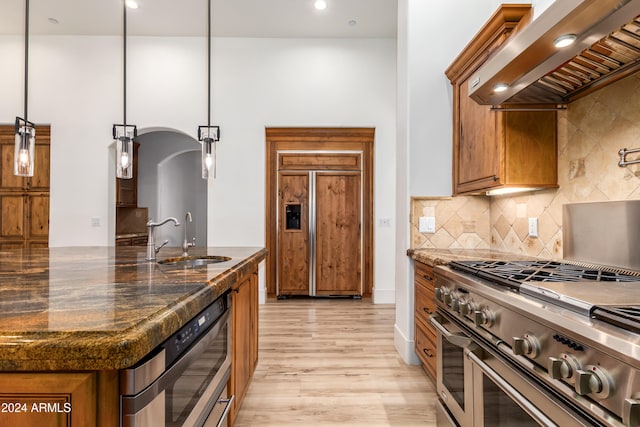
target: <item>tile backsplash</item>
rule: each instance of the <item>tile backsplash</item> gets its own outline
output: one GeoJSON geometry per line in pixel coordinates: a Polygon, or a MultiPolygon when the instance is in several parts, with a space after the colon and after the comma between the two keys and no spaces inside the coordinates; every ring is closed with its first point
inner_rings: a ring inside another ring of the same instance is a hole
{"type": "MultiPolygon", "coordinates": [[[[557,259],[562,258],[562,206],[567,203],[616,200],[640,199],[640,165],[633,165],[623,168],[617,166],[620,148],[640,148],[640,95],[640,72],[569,104],[567,110],[558,113],[558,189],[527,193],[516,196],[470,196],[447,198],[412,198],[411,225],[412,248],[429,247],[444,248],[491,249],[557,259]],[[436,234],[427,234],[418,232],[418,216],[436,216],[436,234]],[[539,236],[535,238],[528,237],[528,221],[529,217],[538,218],[539,236]]],[[[640,157],[628,154],[628,160],[640,157]]]]}

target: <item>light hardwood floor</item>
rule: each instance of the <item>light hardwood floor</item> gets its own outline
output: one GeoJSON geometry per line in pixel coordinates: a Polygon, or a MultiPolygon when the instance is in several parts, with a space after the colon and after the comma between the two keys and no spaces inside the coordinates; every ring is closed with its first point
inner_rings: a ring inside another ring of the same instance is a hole
{"type": "Polygon", "coordinates": [[[405,365],[394,347],[394,329],[395,309],[393,305],[375,305],[367,300],[321,299],[293,299],[281,301],[270,300],[259,308],[259,363],[236,423],[236,427],[259,426],[435,426],[435,393],[433,385],[421,367],[405,365]]]}

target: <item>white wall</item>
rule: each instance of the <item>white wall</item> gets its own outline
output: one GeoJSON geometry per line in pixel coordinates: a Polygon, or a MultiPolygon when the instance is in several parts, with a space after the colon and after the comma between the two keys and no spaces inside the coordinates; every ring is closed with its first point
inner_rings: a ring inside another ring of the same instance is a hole
{"type": "MultiPolygon", "coordinates": [[[[222,139],[218,147],[218,179],[209,184],[208,243],[213,246],[236,245],[264,246],[264,144],[264,128],[272,126],[371,126],[376,128],[374,198],[375,218],[388,218],[395,224],[395,39],[243,39],[223,38],[214,40],[212,122],[221,125],[222,139]]],[[[30,41],[29,120],[52,125],[50,246],[113,245],[115,214],[111,125],[122,122],[122,50],[121,37],[31,36],[30,41]],[[91,218],[100,218],[101,227],[91,227],[91,218]]],[[[203,38],[129,37],[127,122],[144,129],[159,127],[172,129],[195,137],[198,125],[206,124],[206,44],[203,38]]],[[[2,36],[0,40],[0,58],[21,58],[14,62],[4,61],[0,69],[0,122],[12,123],[16,115],[22,115],[22,38],[2,36]]],[[[394,302],[394,229],[375,227],[375,302],[394,302]]]]}
{"type": "Polygon", "coordinates": [[[396,245],[398,249],[395,254],[396,308],[395,341],[396,348],[407,363],[418,363],[414,352],[412,264],[404,251],[410,247],[409,232],[409,205],[411,196],[448,196],[452,192],[452,88],[443,72],[502,3],[528,3],[517,1],[483,0],[467,0],[432,2],[421,0],[398,0],[398,98],[397,151],[398,191],[396,195],[396,245]]]}

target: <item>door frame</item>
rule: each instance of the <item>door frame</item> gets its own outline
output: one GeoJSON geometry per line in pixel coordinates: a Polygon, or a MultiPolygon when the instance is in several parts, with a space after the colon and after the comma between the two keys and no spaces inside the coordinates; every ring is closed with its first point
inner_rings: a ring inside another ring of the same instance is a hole
{"type": "Polygon", "coordinates": [[[363,289],[363,297],[371,298],[373,290],[373,260],[374,248],[373,233],[374,205],[373,188],[374,144],[375,128],[293,128],[289,127],[277,128],[269,128],[265,129],[266,141],[266,171],[265,202],[266,248],[268,252],[266,262],[266,288],[268,296],[276,296],[277,246],[277,211],[278,207],[277,182],[278,167],[277,160],[277,152],[284,150],[323,151],[362,151],[362,186],[363,190],[362,199],[363,223],[362,227],[363,289]]]}

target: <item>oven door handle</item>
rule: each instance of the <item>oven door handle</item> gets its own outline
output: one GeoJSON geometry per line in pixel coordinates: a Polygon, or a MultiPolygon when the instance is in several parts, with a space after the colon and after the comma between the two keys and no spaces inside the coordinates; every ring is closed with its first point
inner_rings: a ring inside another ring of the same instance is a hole
{"type": "Polygon", "coordinates": [[[466,356],[478,367],[482,370],[482,372],[494,382],[515,402],[537,422],[541,425],[546,426],[554,426],[558,425],[555,423],[543,413],[506,381],[488,365],[477,355],[471,351],[465,350],[466,356]]]}
{"type": "Polygon", "coordinates": [[[472,339],[466,335],[463,334],[453,333],[448,330],[440,323],[442,316],[435,314],[430,317],[430,322],[442,335],[448,342],[456,346],[461,348],[465,348],[469,347],[474,344],[472,339]]]}

